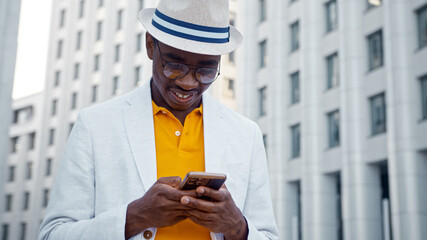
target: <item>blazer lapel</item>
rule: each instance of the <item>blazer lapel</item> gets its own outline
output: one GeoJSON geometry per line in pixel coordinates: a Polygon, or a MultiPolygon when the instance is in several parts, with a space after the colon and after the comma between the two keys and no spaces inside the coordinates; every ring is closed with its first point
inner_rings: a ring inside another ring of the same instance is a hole
{"type": "Polygon", "coordinates": [[[224,118],[221,113],[214,99],[208,94],[203,94],[203,116],[204,134],[205,156],[205,172],[221,172],[221,167],[225,152],[225,147],[227,143],[226,129],[224,118]]]}
{"type": "Polygon", "coordinates": [[[129,105],[122,108],[123,112],[126,130],[129,142],[133,155],[140,178],[146,191],[153,185],[157,178],[156,158],[153,120],[150,85],[150,81],[142,86],[137,90],[126,100],[129,105]]]}

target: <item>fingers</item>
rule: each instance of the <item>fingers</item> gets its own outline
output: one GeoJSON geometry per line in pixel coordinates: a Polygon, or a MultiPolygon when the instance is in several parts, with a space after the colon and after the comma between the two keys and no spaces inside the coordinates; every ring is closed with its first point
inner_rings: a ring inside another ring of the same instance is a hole
{"type": "Polygon", "coordinates": [[[156,183],[158,183],[165,184],[174,188],[177,189],[179,188],[181,182],[181,178],[177,176],[173,176],[175,177],[162,177],[158,179],[156,183]]]}
{"type": "Polygon", "coordinates": [[[219,190],[215,190],[210,188],[201,186],[196,189],[196,191],[198,195],[198,197],[206,197],[210,198],[215,201],[221,201],[219,202],[225,201],[231,197],[231,196],[227,189],[226,188],[224,184],[219,190]]]}
{"type": "Polygon", "coordinates": [[[181,203],[186,206],[197,209],[207,212],[218,212],[218,207],[216,203],[209,201],[198,199],[191,197],[185,196],[181,198],[181,203]]]}

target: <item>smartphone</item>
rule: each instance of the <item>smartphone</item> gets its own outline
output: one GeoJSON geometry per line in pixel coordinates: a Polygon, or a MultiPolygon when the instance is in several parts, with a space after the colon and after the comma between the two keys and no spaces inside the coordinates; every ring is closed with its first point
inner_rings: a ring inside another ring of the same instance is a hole
{"type": "Polygon", "coordinates": [[[221,173],[217,173],[197,172],[188,172],[184,179],[181,183],[180,188],[180,190],[191,190],[195,189],[199,186],[204,186],[217,190],[222,186],[226,179],[226,175],[221,173]]]}

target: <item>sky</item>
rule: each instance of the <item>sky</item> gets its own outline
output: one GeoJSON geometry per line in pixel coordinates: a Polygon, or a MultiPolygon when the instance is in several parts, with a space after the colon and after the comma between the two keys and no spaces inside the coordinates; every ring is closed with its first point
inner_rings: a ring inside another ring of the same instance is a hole
{"type": "Polygon", "coordinates": [[[51,10],[51,0],[21,0],[21,10],[18,37],[17,62],[16,62],[14,83],[13,92],[13,98],[15,99],[23,97],[42,91],[44,87],[48,47],[51,10]]]}

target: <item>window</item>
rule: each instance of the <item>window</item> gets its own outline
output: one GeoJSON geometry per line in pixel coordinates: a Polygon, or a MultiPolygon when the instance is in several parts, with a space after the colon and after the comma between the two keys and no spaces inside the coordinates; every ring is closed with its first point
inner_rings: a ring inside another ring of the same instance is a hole
{"type": "Polygon", "coordinates": [[[300,124],[296,124],[296,125],[291,126],[291,142],[292,146],[291,153],[291,158],[296,158],[300,156],[300,124]]]}
{"type": "Polygon", "coordinates": [[[368,46],[369,66],[369,70],[372,70],[382,66],[383,64],[383,54],[382,35],[382,31],[380,30],[368,36],[368,46]]]}
{"type": "Polygon", "coordinates": [[[8,182],[13,182],[15,178],[15,166],[9,166],[8,173],[8,182]]]}
{"type": "Polygon", "coordinates": [[[16,153],[18,151],[19,145],[19,137],[13,137],[12,139],[11,137],[10,143],[11,153],[16,153]]]}
{"type": "Polygon", "coordinates": [[[371,127],[372,135],[374,135],[385,132],[386,130],[386,109],[385,96],[384,92],[374,96],[370,98],[371,112],[371,127]]]}
{"type": "Polygon", "coordinates": [[[100,61],[100,55],[98,54],[99,55],[95,55],[94,60],[94,70],[96,73],[99,69],[100,61]]]}
{"type": "Polygon", "coordinates": [[[93,103],[97,101],[97,97],[98,85],[93,85],[92,88],[92,95],[91,102],[93,103]]]}
{"type": "Polygon", "coordinates": [[[234,99],[235,93],[235,81],[232,79],[228,79],[228,86],[227,88],[230,93],[231,93],[231,97],[233,97],[234,99]]]}
{"type": "Polygon", "coordinates": [[[69,125],[69,132],[68,133],[70,134],[73,128],[74,124],[72,121],[69,125]]]}
{"type": "Polygon", "coordinates": [[[267,50],[267,40],[265,40],[259,43],[259,45],[260,58],[259,59],[259,67],[262,68],[266,66],[268,61],[267,50]]]}
{"type": "Polygon", "coordinates": [[[62,9],[60,13],[60,18],[59,27],[61,28],[65,26],[66,10],[64,9],[62,9]]]}
{"type": "Polygon", "coordinates": [[[43,201],[42,205],[43,207],[47,207],[49,200],[49,189],[44,189],[43,192],[43,201]]]}
{"type": "Polygon", "coordinates": [[[9,225],[7,224],[3,224],[2,227],[2,240],[8,240],[9,236],[9,225]]]}
{"type": "Polygon", "coordinates": [[[326,32],[329,32],[336,29],[338,25],[337,1],[336,0],[332,0],[328,2],[327,2],[325,6],[326,12],[326,32]]]}
{"type": "Polygon", "coordinates": [[[422,113],[423,119],[427,119],[427,75],[420,79],[421,83],[421,89],[422,107],[422,113]]]}
{"type": "Polygon", "coordinates": [[[74,68],[74,80],[77,80],[79,77],[80,65],[79,63],[75,63],[74,68]]]}
{"type": "Polygon", "coordinates": [[[327,89],[329,89],[334,88],[339,86],[339,70],[338,53],[334,53],[326,58],[327,72],[327,89]]]}
{"type": "Polygon", "coordinates": [[[381,206],[382,212],[381,216],[382,224],[382,231],[384,234],[384,239],[393,239],[392,235],[393,229],[393,225],[391,224],[392,220],[391,210],[390,197],[390,189],[388,177],[389,177],[388,172],[388,166],[387,162],[383,162],[378,166],[380,174],[381,196],[381,206]]]}
{"type": "Polygon", "coordinates": [[[98,7],[103,7],[104,5],[104,0],[99,0],[98,3],[98,7]]]}
{"type": "Polygon", "coordinates": [[[266,99],[267,98],[266,93],[266,87],[262,87],[264,88],[259,89],[259,116],[263,116],[266,115],[266,110],[267,106],[266,99]]]}
{"type": "Polygon", "coordinates": [[[296,2],[298,0],[290,0],[290,3],[296,2]]]}
{"type": "Polygon", "coordinates": [[[49,157],[46,161],[46,162],[45,176],[51,176],[52,170],[52,159],[50,158],[49,157]]]}
{"type": "Polygon", "coordinates": [[[33,108],[32,106],[29,106],[13,111],[13,116],[12,123],[17,124],[15,123],[20,123],[31,120],[33,116],[33,108]]]}
{"type": "Polygon", "coordinates": [[[260,14],[259,16],[260,22],[264,22],[262,21],[266,20],[266,7],[267,9],[266,4],[266,0],[259,0],[259,4],[260,8],[259,7],[260,11],[259,14],[260,14]]]}
{"type": "Polygon", "coordinates": [[[33,162],[29,162],[31,161],[27,162],[26,167],[26,179],[28,180],[32,178],[33,164],[33,162]]]}
{"type": "Polygon", "coordinates": [[[416,11],[417,15],[418,27],[419,48],[426,46],[427,46],[427,5],[416,11]]]}
{"type": "Polygon", "coordinates": [[[77,105],[77,93],[75,92],[73,93],[72,94],[71,105],[71,109],[76,109],[77,105]]]}
{"type": "Polygon", "coordinates": [[[299,102],[300,100],[300,94],[299,77],[299,73],[298,71],[290,75],[291,81],[291,104],[294,104],[299,102]]]}
{"type": "Polygon", "coordinates": [[[33,150],[35,147],[35,142],[36,134],[37,133],[33,132],[29,134],[28,137],[29,138],[28,143],[28,150],[33,150]]]}
{"type": "Polygon", "coordinates": [[[62,50],[63,44],[63,40],[59,40],[57,44],[57,51],[56,58],[58,59],[62,57],[62,50]]]}
{"type": "Polygon", "coordinates": [[[50,147],[51,146],[54,144],[55,133],[55,129],[50,129],[49,132],[49,139],[48,143],[50,147]]]}
{"type": "Polygon", "coordinates": [[[138,33],[140,34],[137,34],[136,45],[136,51],[139,52],[142,50],[142,33],[138,33]]]}
{"type": "Polygon", "coordinates": [[[290,25],[291,39],[291,52],[293,52],[299,49],[299,21],[296,21],[290,25]]]}
{"type": "Polygon", "coordinates": [[[115,76],[113,79],[113,93],[111,94],[116,95],[120,94],[120,80],[119,76],[115,76]]]}
{"type": "Polygon", "coordinates": [[[235,63],[235,52],[233,51],[234,52],[230,52],[228,55],[228,59],[230,63],[235,63]]]}
{"type": "Polygon", "coordinates": [[[21,233],[20,240],[25,240],[26,234],[26,230],[27,226],[26,223],[22,222],[21,225],[21,233]]]}
{"type": "Polygon", "coordinates": [[[52,103],[51,116],[55,116],[57,113],[57,105],[58,101],[59,100],[55,99],[51,101],[53,102],[52,103]]]}
{"type": "Polygon", "coordinates": [[[144,6],[143,5],[143,0],[138,0],[138,11],[142,10],[144,6]]]}
{"type": "Polygon", "coordinates": [[[7,194],[5,198],[6,198],[5,201],[5,211],[7,212],[12,211],[12,204],[13,196],[11,194],[7,194]]]}
{"type": "Polygon", "coordinates": [[[119,43],[117,46],[116,44],[115,51],[115,62],[119,62],[120,60],[121,45],[119,43]]]}
{"type": "Polygon", "coordinates": [[[141,68],[142,67],[139,66],[135,67],[135,82],[134,80],[135,86],[137,86],[141,84],[141,68]]]}
{"type": "Polygon", "coordinates": [[[117,24],[116,29],[119,30],[122,28],[122,21],[123,15],[123,11],[122,9],[118,11],[117,14],[117,24]]]}
{"type": "Polygon", "coordinates": [[[28,210],[29,208],[30,194],[29,192],[25,192],[24,194],[23,209],[24,210],[28,210]]]}
{"type": "Polygon", "coordinates": [[[61,71],[60,72],[59,70],[55,72],[54,83],[54,87],[56,87],[60,85],[61,71]]]}
{"type": "Polygon", "coordinates": [[[336,110],[327,114],[328,130],[328,140],[329,146],[330,148],[335,147],[340,145],[340,141],[339,124],[340,119],[339,118],[339,110],[336,110]]]}
{"type": "Polygon", "coordinates": [[[82,35],[83,34],[82,31],[80,31],[77,33],[76,42],[76,50],[80,50],[81,49],[82,35]]]}
{"type": "Polygon", "coordinates": [[[84,9],[85,1],[83,0],[81,0],[79,4],[79,13],[78,17],[81,18],[84,16],[84,9]]]}
{"type": "Polygon", "coordinates": [[[102,21],[98,21],[97,23],[96,32],[96,39],[97,41],[101,40],[102,36],[102,27],[103,23],[102,21]]]}
{"type": "Polygon", "coordinates": [[[381,5],[382,4],[382,0],[367,0],[367,5],[368,9],[370,9],[381,5]]]}

